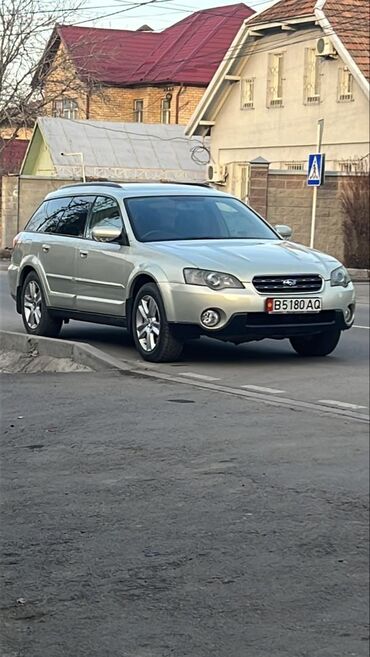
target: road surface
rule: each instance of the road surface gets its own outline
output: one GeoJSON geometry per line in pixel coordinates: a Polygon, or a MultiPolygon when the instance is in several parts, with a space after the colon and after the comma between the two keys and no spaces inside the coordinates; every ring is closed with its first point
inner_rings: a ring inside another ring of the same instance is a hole
{"type": "MultiPolygon", "coordinates": [[[[322,404],[367,414],[369,409],[369,290],[368,284],[357,284],[358,300],[355,328],[343,333],[338,347],[331,356],[321,359],[301,359],[293,351],[288,341],[265,341],[237,346],[204,338],[189,343],[185,348],[181,361],[173,364],[144,364],[148,368],[182,377],[186,380],[208,381],[214,384],[280,396],[284,398],[322,404]]],[[[72,321],[62,328],[61,338],[87,342],[120,359],[132,361],[141,366],[145,366],[131,344],[125,331],[118,328],[72,321]]],[[[21,317],[16,313],[14,303],[8,294],[7,277],[4,263],[0,275],[0,328],[17,331],[24,331],[21,317]]]]}

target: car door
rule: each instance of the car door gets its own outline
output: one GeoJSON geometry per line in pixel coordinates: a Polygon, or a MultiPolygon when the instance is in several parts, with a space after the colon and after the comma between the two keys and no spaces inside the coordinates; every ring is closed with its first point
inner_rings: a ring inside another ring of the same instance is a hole
{"type": "Polygon", "coordinates": [[[50,307],[73,309],[75,304],[75,274],[76,252],[76,239],[84,233],[88,212],[95,197],[88,196],[79,198],[69,196],[51,199],[47,203],[45,221],[39,226],[37,243],[38,251],[38,257],[45,276],[50,307]]]}
{"type": "Polygon", "coordinates": [[[65,210],[71,202],[71,197],[61,197],[45,201],[31,220],[27,229],[32,232],[31,241],[31,252],[37,259],[41,268],[41,272],[49,305],[55,307],[70,307],[74,299],[73,284],[75,253],[69,240],[67,241],[57,234],[58,224],[63,215],[65,210]]]}
{"type": "Polygon", "coordinates": [[[92,232],[94,227],[113,226],[119,227],[124,230],[123,222],[118,203],[115,199],[107,196],[97,196],[92,208],[84,240],[79,240],[76,262],[76,309],[82,312],[111,316],[125,316],[126,291],[127,282],[133,266],[129,259],[130,247],[116,242],[98,242],[93,239],[92,232]]]}

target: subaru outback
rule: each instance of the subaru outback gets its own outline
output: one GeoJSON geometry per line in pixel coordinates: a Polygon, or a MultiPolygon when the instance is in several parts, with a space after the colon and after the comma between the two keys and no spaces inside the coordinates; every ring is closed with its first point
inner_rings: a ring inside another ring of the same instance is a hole
{"type": "Polygon", "coordinates": [[[335,349],[342,331],[350,328],[354,322],[355,300],[354,288],[345,267],[333,257],[290,241],[291,231],[288,226],[273,227],[253,210],[235,197],[205,186],[180,184],[104,183],[69,184],[48,195],[16,238],[9,271],[10,291],[28,334],[57,337],[64,322],[80,320],[126,327],[132,335],[137,350],[145,360],[157,362],[179,359],[185,340],[207,336],[237,344],[267,338],[289,340],[294,350],[301,356],[325,356],[335,349]]]}

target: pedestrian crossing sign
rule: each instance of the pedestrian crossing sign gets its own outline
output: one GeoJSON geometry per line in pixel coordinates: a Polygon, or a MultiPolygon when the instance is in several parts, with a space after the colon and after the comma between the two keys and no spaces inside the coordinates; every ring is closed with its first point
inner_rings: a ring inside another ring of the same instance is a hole
{"type": "Polygon", "coordinates": [[[307,186],[321,186],[324,182],[325,156],[320,153],[315,153],[313,154],[309,154],[308,165],[307,186]]]}

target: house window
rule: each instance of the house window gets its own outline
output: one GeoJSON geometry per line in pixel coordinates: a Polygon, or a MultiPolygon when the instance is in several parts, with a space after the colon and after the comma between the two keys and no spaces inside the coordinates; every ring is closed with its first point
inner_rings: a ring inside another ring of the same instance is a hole
{"type": "Polygon", "coordinates": [[[338,75],[338,95],[337,99],[339,103],[340,102],[353,101],[353,78],[352,74],[347,67],[339,68],[338,75]]]}
{"type": "Polygon", "coordinates": [[[280,107],[283,103],[283,53],[270,53],[268,60],[268,78],[267,101],[267,107],[280,107]]]}
{"type": "Polygon", "coordinates": [[[144,102],[142,99],[135,99],[134,102],[133,113],[133,117],[135,122],[141,123],[143,122],[144,102]]]}
{"type": "Polygon", "coordinates": [[[304,85],[304,102],[307,104],[315,104],[320,102],[320,58],[316,56],[316,50],[313,48],[305,48],[305,62],[304,85]]]}
{"type": "Polygon", "coordinates": [[[52,112],[54,117],[59,117],[69,119],[77,119],[78,113],[78,104],[75,99],[67,98],[63,98],[53,101],[53,110],[52,112]]]}
{"type": "Polygon", "coordinates": [[[249,78],[247,79],[242,79],[241,84],[241,109],[250,109],[254,108],[254,78],[249,78]]]}
{"type": "Polygon", "coordinates": [[[165,98],[164,97],[161,101],[161,123],[168,124],[170,124],[171,114],[171,99],[165,98]]]}

